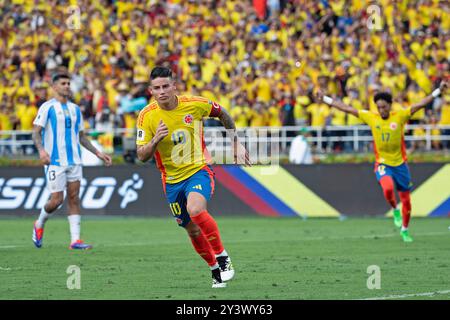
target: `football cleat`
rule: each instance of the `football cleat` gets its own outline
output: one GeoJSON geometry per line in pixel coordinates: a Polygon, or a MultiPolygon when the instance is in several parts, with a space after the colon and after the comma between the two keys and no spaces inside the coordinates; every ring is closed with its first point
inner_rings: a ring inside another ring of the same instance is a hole
{"type": "Polygon", "coordinates": [[[394,223],[396,227],[400,228],[402,225],[402,218],[401,214],[400,209],[394,209],[393,211],[394,223]]]}
{"type": "Polygon", "coordinates": [[[220,267],[212,270],[212,288],[222,288],[226,287],[227,284],[226,283],[222,281],[221,276],[220,267]]]}
{"type": "Polygon", "coordinates": [[[221,272],[221,280],[225,282],[230,280],[233,279],[235,272],[230,259],[229,256],[225,256],[221,257],[216,258],[220,268],[221,272]]]}
{"type": "Polygon", "coordinates": [[[92,249],[92,245],[86,244],[81,240],[77,240],[70,245],[69,249],[73,249],[84,250],[92,249]]]}
{"type": "Polygon", "coordinates": [[[400,232],[401,235],[404,242],[413,242],[413,239],[409,234],[408,230],[404,230],[400,232]]]}
{"type": "Polygon", "coordinates": [[[36,220],[33,227],[32,240],[34,244],[37,248],[41,248],[42,244],[44,229],[45,228],[37,228],[36,225],[36,220]]]}

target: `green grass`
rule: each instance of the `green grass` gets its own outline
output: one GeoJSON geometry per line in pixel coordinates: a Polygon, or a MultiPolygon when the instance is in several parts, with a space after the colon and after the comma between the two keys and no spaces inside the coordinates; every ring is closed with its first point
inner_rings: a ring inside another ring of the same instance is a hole
{"type": "MultiPolygon", "coordinates": [[[[43,248],[35,249],[31,241],[32,219],[0,219],[0,299],[357,299],[450,290],[450,221],[446,219],[412,219],[411,234],[416,241],[406,244],[402,242],[398,232],[390,219],[350,219],[343,221],[332,219],[311,219],[306,221],[290,218],[217,218],[225,245],[232,258],[237,273],[235,279],[225,289],[211,289],[210,270],[194,251],[184,231],[171,219],[112,218],[104,219],[86,217],[81,225],[83,238],[95,246],[91,251],[68,251],[68,224],[66,219],[55,218],[47,223],[43,248]],[[81,268],[81,290],[68,290],[66,284],[69,275],[66,271],[71,264],[81,268]],[[371,265],[378,265],[381,270],[381,289],[369,290],[366,285],[369,275],[366,268],[371,265]]],[[[450,299],[448,294],[411,297],[408,299],[450,299]]]]}

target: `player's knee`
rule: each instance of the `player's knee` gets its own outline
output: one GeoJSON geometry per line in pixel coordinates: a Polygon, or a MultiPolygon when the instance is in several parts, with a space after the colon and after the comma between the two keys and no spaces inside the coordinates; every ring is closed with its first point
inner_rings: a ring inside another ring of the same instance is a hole
{"type": "Polygon", "coordinates": [[[189,230],[188,233],[189,237],[194,238],[198,237],[201,233],[200,229],[196,230],[189,230]]]}
{"type": "Polygon", "coordinates": [[[196,203],[192,203],[194,204],[189,204],[187,205],[187,209],[188,213],[192,216],[195,216],[199,214],[204,211],[205,211],[205,209],[203,205],[200,205],[196,203]]]}
{"type": "Polygon", "coordinates": [[[189,237],[194,238],[198,237],[201,233],[201,232],[200,228],[196,225],[193,224],[186,229],[189,236],[189,237]]]}
{"type": "Polygon", "coordinates": [[[62,194],[54,194],[56,195],[52,195],[48,204],[46,207],[46,211],[50,213],[51,212],[55,210],[63,203],[64,199],[62,194]]]}

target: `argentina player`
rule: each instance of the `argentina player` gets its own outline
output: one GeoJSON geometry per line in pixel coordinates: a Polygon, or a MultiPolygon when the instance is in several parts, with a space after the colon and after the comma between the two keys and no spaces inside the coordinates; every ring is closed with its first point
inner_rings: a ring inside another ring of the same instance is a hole
{"type": "Polygon", "coordinates": [[[81,145],[94,154],[108,166],[112,164],[111,157],[95,148],[85,135],[84,130],[83,118],[79,106],[69,100],[71,96],[70,83],[70,74],[59,71],[52,76],[52,85],[54,93],[54,98],[42,104],[34,121],[33,140],[39,153],[40,160],[45,167],[45,174],[48,188],[51,194],[50,198],[41,210],[39,217],[34,223],[32,239],[37,249],[42,246],[43,235],[45,222],[58,207],[63,203],[64,197],[63,191],[67,189],[68,205],[68,216],[71,238],[69,249],[89,249],[93,247],[80,239],[80,203],[79,199],[80,183],[82,178],[81,145]]]}

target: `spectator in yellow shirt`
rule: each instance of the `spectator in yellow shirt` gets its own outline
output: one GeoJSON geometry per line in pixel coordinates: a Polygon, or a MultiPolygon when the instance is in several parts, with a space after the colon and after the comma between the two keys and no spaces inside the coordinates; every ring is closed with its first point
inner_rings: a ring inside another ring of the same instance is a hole
{"type": "MultiPolygon", "coordinates": [[[[445,96],[441,98],[440,102],[440,106],[437,109],[437,111],[440,111],[440,117],[439,124],[442,125],[450,126],[450,95],[446,94],[445,96]]],[[[450,140],[444,140],[442,143],[443,147],[447,149],[450,148],[450,140]]],[[[442,130],[442,134],[448,136],[450,136],[450,127],[442,130]]]]}
{"type": "MultiPolygon", "coordinates": [[[[37,114],[37,109],[35,105],[31,103],[28,96],[18,96],[16,103],[16,113],[17,119],[18,129],[24,131],[31,131],[33,128],[33,122],[37,114]]],[[[35,147],[33,143],[29,145],[22,145],[23,154],[31,154],[36,151],[35,147]]],[[[24,140],[32,143],[32,132],[17,135],[18,140],[24,140]]]]}
{"type": "Polygon", "coordinates": [[[438,120],[434,113],[430,117],[431,132],[430,132],[432,140],[431,142],[432,146],[432,149],[436,150],[440,150],[442,147],[441,141],[439,137],[441,135],[441,131],[437,126],[438,124],[438,120]]]}
{"type": "Polygon", "coordinates": [[[426,141],[425,142],[426,135],[426,131],[424,127],[425,123],[425,120],[421,120],[416,128],[412,130],[412,135],[414,140],[412,142],[412,147],[410,151],[411,153],[420,150],[418,151],[422,151],[425,149],[426,141]]]}
{"type": "MultiPolygon", "coordinates": [[[[314,103],[308,106],[306,110],[310,115],[310,125],[317,128],[311,131],[312,137],[317,137],[319,130],[324,138],[328,135],[325,128],[330,115],[330,111],[328,105],[314,98],[314,103]]],[[[325,138],[321,145],[321,148],[326,148],[327,144],[325,138]]],[[[316,142],[313,144],[317,146],[316,142]]]]}

